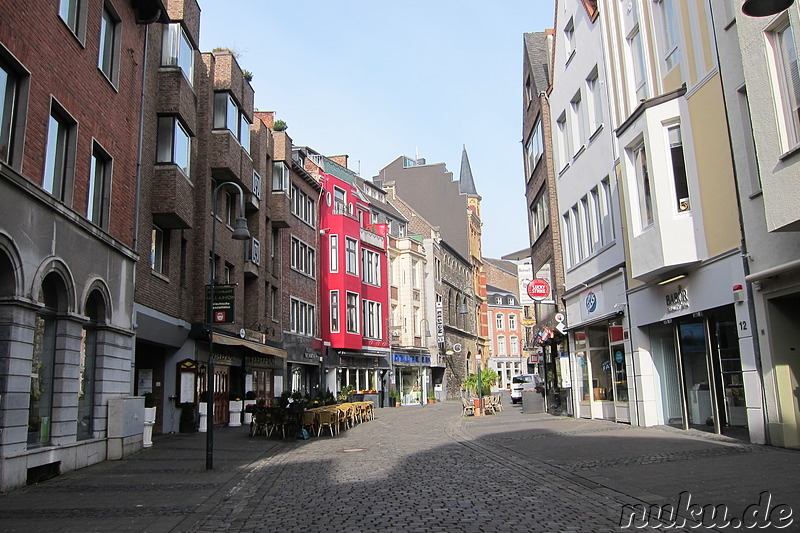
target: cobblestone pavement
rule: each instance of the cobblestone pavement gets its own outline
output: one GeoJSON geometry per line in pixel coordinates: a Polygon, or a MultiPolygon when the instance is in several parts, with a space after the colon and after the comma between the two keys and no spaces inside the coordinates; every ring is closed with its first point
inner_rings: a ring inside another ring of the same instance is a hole
{"type": "Polygon", "coordinates": [[[800,512],[798,453],[691,432],[639,428],[607,422],[524,414],[514,405],[495,416],[461,418],[459,403],[449,403],[378,410],[376,420],[359,425],[334,437],[316,437],[306,441],[248,438],[246,428],[228,428],[215,431],[215,470],[204,471],[203,434],[162,436],[153,447],[122,461],[102,463],[46,482],[0,495],[0,532],[64,531],[211,532],[314,531],[346,530],[351,533],[381,531],[547,531],[618,531],[623,505],[676,503],[680,492],[690,491],[696,503],[728,506],[736,517],[765,490],[772,492],[774,503],[785,503],[800,512]]]}

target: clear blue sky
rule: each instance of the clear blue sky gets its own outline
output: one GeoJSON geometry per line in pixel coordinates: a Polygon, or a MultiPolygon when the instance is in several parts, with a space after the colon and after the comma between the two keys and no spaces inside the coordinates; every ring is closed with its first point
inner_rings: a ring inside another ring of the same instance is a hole
{"type": "Polygon", "coordinates": [[[523,33],[543,30],[553,25],[553,0],[502,0],[492,3],[469,0],[406,0],[402,1],[348,0],[199,0],[201,11],[200,49],[205,52],[221,46],[238,52],[240,66],[254,73],[255,108],[274,112],[289,125],[287,132],[297,145],[307,145],[326,155],[349,154],[351,168],[369,180],[399,155],[424,157],[429,163],[443,162],[458,179],[462,146],[466,145],[477,189],[482,198],[483,256],[496,258],[529,246],[521,145],[523,33]]]}

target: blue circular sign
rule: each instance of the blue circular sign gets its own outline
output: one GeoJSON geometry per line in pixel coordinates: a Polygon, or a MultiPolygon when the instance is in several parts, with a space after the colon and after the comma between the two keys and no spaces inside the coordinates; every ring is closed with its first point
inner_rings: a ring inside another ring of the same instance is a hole
{"type": "Polygon", "coordinates": [[[590,292],[587,296],[585,302],[586,307],[588,312],[590,313],[594,312],[597,308],[597,298],[594,292],[590,292]]]}

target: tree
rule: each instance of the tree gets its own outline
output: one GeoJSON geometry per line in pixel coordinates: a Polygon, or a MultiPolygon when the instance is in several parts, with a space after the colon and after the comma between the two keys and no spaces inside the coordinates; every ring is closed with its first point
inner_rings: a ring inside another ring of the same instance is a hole
{"type": "MultiPolygon", "coordinates": [[[[483,369],[480,373],[482,388],[482,395],[485,396],[491,395],[491,386],[498,381],[499,376],[495,370],[491,369],[483,369]]],[[[477,396],[478,393],[478,374],[470,374],[462,384],[462,386],[477,396]]]]}

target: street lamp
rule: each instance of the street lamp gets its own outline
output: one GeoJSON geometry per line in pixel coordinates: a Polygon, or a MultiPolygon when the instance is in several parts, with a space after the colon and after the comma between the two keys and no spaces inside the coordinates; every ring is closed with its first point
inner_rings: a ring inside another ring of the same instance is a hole
{"type": "MultiPolygon", "coordinates": [[[[423,394],[425,389],[424,384],[425,382],[423,378],[422,352],[418,356],[419,371],[420,387],[420,404],[424,407],[426,399],[423,394]]],[[[426,339],[430,338],[431,334],[429,328],[429,324],[427,318],[420,319],[420,327],[424,321],[425,327],[423,331],[424,337],[426,339]]],[[[425,348],[428,348],[428,344],[427,339],[425,343],[425,348]]]]}
{"type": "Polygon", "coordinates": [[[745,15],[753,17],[761,17],[770,16],[785,10],[791,6],[794,0],[745,0],[742,6],[742,11],[745,15]]]}
{"type": "Polygon", "coordinates": [[[222,182],[215,187],[212,197],[212,220],[211,255],[209,302],[204,318],[207,324],[209,333],[209,354],[207,368],[207,385],[206,389],[207,399],[207,416],[208,420],[206,438],[206,470],[213,470],[213,438],[214,416],[214,379],[213,328],[214,318],[213,314],[214,292],[216,281],[216,266],[215,253],[216,243],[217,197],[219,190],[228,186],[234,187],[239,192],[239,215],[236,219],[232,239],[237,240],[248,240],[250,236],[244,216],[244,195],[240,186],[233,182],[222,182]]]}

